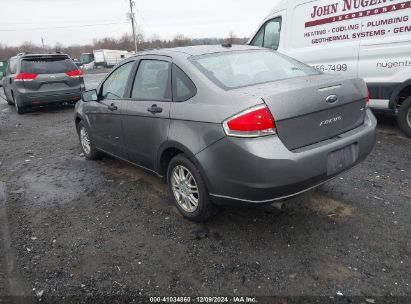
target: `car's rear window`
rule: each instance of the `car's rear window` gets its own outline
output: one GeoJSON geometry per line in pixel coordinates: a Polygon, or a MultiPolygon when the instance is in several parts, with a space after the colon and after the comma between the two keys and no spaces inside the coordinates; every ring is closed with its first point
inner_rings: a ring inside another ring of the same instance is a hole
{"type": "Polygon", "coordinates": [[[192,57],[192,62],[211,80],[216,84],[224,89],[231,89],[291,78],[319,74],[319,72],[313,68],[274,51],[266,50],[254,50],[250,51],[226,52],[192,57]]]}
{"type": "Polygon", "coordinates": [[[72,60],[66,57],[58,57],[54,58],[35,58],[25,59],[22,61],[21,72],[35,74],[50,74],[65,73],[77,69],[77,67],[72,60]]]}

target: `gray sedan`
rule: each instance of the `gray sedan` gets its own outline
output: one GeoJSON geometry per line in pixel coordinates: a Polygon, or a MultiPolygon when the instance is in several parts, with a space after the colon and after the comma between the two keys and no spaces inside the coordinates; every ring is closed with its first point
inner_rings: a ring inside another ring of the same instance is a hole
{"type": "Polygon", "coordinates": [[[88,159],[96,159],[104,152],[153,172],[168,183],[170,194],[178,209],[187,218],[194,221],[206,221],[214,212],[216,205],[229,203],[240,204],[264,204],[296,195],[320,185],[363,161],[375,145],[376,120],[367,106],[369,95],[364,80],[327,75],[274,51],[248,46],[199,46],[143,52],[122,62],[106,77],[96,90],[84,92],[82,101],[76,105],[75,122],[84,154],[88,159]]]}

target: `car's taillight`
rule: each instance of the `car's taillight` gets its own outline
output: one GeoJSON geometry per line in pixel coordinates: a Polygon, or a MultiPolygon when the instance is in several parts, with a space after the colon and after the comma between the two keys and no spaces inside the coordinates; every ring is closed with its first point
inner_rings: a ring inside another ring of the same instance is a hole
{"type": "Polygon", "coordinates": [[[76,70],[73,70],[65,73],[69,76],[74,78],[78,78],[82,76],[84,74],[78,69],[74,69],[76,70]]]}
{"type": "Polygon", "coordinates": [[[37,76],[37,74],[25,73],[21,73],[17,74],[14,78],[14,81],[30,81],[34,80],[37,76]]]}
{"type": "Polygon", "coordinates": [[[276,128],[275,121],[270,112],[268,108],[264,105],[260,105],[246,110],[230,118],[223,122],[223,127],[225,132],[228,136],[239,137],[257,137],[271,135],[276,134],[276,128]]]}

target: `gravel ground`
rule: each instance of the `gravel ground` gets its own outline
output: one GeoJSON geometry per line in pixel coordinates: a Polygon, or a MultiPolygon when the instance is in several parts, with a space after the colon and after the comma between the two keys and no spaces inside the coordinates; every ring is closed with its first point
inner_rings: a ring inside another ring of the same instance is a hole
{"type": "MultiPolygon", "coordinates": [[[[0,99],[0,295],[30,295],[38,298],[77,296],[94,298],[109,295],[133,297],[140,295],[152,296],[239,295],[268,296],[328,296],[343,297],[348,302],[356,296],[367,296],[378,303],[378,296],[406,297],[395,299],[411,300],[410,244],[411,220],[411,141],[398,131],[393,117],[379,116],[378,142],[371,156],[356,168],[316,190],[286,201],[282,210],[271,206],[255,208],[225,208],[208,224],[194,224],[183,219],[170,202],[165,185],[150,173],[109,157],[94,162],[85,160],[82,156],[73,123],[73,106],[65,106],[36,109],[25,115],[17,115],[13,108],[0,99]]],[[[103,74],[86,75],[87,88],[96,86],[103,74]]]]}

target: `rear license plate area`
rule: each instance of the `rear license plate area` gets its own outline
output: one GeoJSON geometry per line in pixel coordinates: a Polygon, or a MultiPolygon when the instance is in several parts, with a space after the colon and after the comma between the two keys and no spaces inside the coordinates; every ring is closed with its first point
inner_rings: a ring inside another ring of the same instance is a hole
{"type": "Polygon", "coordinates": [[[332,152],[328,154],[327,161],[327,175],[330,176],[334,175],[343,171],[354,164],[358,158],[358,144],[353,144],[332,152]]]}

